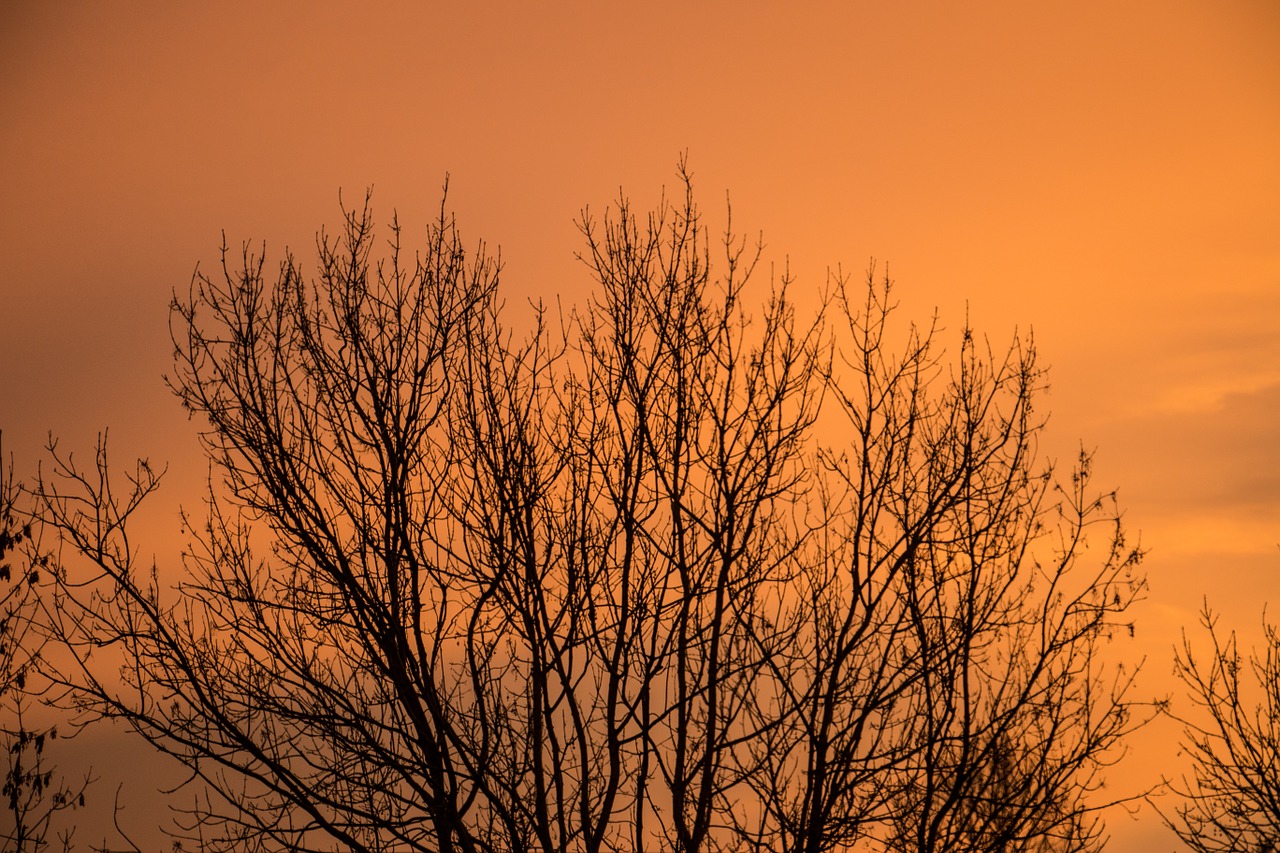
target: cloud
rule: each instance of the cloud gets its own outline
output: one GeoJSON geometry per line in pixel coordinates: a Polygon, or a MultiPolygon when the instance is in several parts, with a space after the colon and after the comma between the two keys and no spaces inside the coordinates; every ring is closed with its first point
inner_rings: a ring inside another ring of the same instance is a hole
{"type": "Polygon", "coordinates": [[[1130,416],[1114,423],[1103,455],[1115,459],[1126,472],[1126,493],[1164,511],[1207,518],[1242,514],[1280,521],[1280,380],[1248,390],[1204,390],[1199,394],[1204,403],[1180,409],[1154,408],[1145,414],[1130,416]]]}

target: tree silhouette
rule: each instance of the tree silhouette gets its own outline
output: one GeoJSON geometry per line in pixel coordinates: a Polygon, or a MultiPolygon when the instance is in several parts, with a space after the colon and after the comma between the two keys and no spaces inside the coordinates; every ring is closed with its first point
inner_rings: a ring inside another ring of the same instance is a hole
{"type": "Polygon", "coordinates": [[[127,520],[160,480],[144,462],[116,492],[103,443],[89,468],[54,448],[54,469],[42,484],[46,517],[98,574],[67,595],[56,633],[78,662],[62,675],[80,713],[118,719],[190,769],[193,795],[176,831],[209,849],[372,850],[827,850],[867,844],[895,850],[1095,848],[1102,838],[1092,791],[1133,725],[1128,677],[1105,663],[1100,650],[1144,585],[1112,502],[1091,491],[1087,455],[1064,486],[1035,451],[1041,425],[1031,405],[1044,380],[1029,343],[995,351],[964,328],[955,357],[943,352],[940,329],[905,328],[898,352],[889,283],[869,273],[864,287],[838,274],[814,319],[798,322],[786,275],[758,307],[747,307],[760,250],[731,232],[713,242],[681,165],[682,198],[639,216],[624,198],[600,220],[583,211],[584,263],[598,286],[588,305],[554,319],[539,305],[533,332],[519,338],[502,324],[498,266],[481,245],[469,253],[444,207],[411,262],[393,218],[386,256],[377,259],[370,203],[345,215],[341,237],[318,237],[319,273],[309,282],[289,255],[272,283],[248,249],[215,278],[199,273],[173,307],[174,393],[199,421],[212,468],[204,517],[189,518],[185,576],[174,591],[138,563],[127,520]]]}
{"type": "MultiPolygon", "coordinates": [[[[0,462],[0,751],[2,772],[0,790],[0,853],[23,853],[47,849],[56,813],[82,806],[89,777],[70,785],[51,763],[45,749],[58,739],[58,727],[42,707],[46,687],[40,669],[46,639],[41,629],[41,593],[50,587],[48,555],[39,547],[39,521],[28,513],[20,483],[14,478],[12,458],[7,466],[0,462]]],[[[63,850],[69,848],[74,830],[66,830],[57,838],[63,850]]]]}
{"type": "Polygon", "coordinates": [[[1182,649],[1177,654],[1175,672],[1187,689],[1194,710],[1180,718],[1184,727],[1181,748],[1193,761],[1190,775],[1171,787],[1180,800],[1164,821],[1194,850],[1203,853],[1274,853],[1280,849],[1280,627],[1263,619],[1264,648],[1242,658],[1234,631],[1224,637],[1218,631],[1218,617],[1205,603],[1200,619],[1208,640],[1208,647],[1200,650],[1184,633],[1182,649]]]}

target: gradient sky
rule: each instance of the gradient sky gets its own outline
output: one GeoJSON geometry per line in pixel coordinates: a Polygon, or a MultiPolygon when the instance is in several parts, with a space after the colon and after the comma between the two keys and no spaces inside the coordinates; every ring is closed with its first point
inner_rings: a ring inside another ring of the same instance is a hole
{"type": "MultiPolygon", "coordinates": [[[[623,187],[638,205],[652,205],[686,149],[704,210],[718,218],[729,191],[736,225],[765,235],[768,263],[789,263],[801,291],[816,292],[836,264],[859,275],[871,257],[888,264],[905,312],[925,322],[935,305],[950,330],[969,317],[997,342],[1031,327],[1051,374],[1049,452],[1068,460],[1078,443],[1097,448],[1096,481],[1118,487],[1127,520],[1149,548],[1150,599],[1141,606],[1134,650],[1149,655],[1144,691],[1170,691],[1171,648],[1206,596],[1244,636],[1255,637],[1263,601],[1280,611],[1280,4],[1274,0],[1079,0],[1069,3],[903,1],[896,3],[742,3],[381,4],[377,12],[329,3],[6,3],[0,10],[0,429],[21,470],[29,473],[48,430],[84,450],[109,425],[117,460],[135,454],[170,463],[170,484],[144,520],[162,561],[175,547],[177,502],[191,503],[203,471],[193,431],[160,381],[169,364],[167,300],[200,263],[211,269],[223,228],[231,245],[265,240],[272,259],[287,245],[308,261],[317,227],[338,222],[337,193],[356,201],[369,185],[382,218],[397,208],[410,236],[436,211],[445,174],[464,235],[501,246],[507,299],[581,300],[589,285],[573,220],[587,203],[599,211],[623,187]]],[[[1116,776],[1137,785],[1178,769],[1171,724],[1148,729],[1116,776]]],[[[1134,821],[1112,816],[1113,852],[1177,846],[1147,810],[1134,821]]]]}

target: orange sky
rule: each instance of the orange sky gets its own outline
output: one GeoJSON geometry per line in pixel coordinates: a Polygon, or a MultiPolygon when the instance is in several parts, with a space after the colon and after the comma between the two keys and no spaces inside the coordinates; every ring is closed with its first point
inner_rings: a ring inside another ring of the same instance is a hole
{"type": "MultiPolygon", "coordinates": [[[[1031,326],[1052,373],[1050,450],[1066,458],[1078,440],[1098,448],[1097,481],[1117,485],[1130,522],[1149,547],[1150,599],[1140,610],[1137,645],[1151,656],[1146,690],[1169,690],[1170,647],[1205,595],[1250,637],[1264,600],[1280,605],[1280,5],[1273,0],[1165,0],[903,3],[742,3],[663,4],[503,4],[385,4],[379,13],[326,3],[5,3],[0,20],[0,430],[25,471],[49,429],[87,450],[98,428],[110,425],[117,458],[140,453],[171,462],[172,489],[153,513],[155,529],[176,531],[174,505],[203,474],[192,431],[159,379],[168,366],[167,296],[215,259],[220,232],[309,255],[316,227],[337,221],[337,189],[354,199],[373,184],[377,210],[397,208],[411,231],[434,212],[445,172],[464,234],[501,245],[507,298],[580,299],[590,282],[572,255],[580,246],[572,221],[585,203],[600,209],[623,186],[638,204],[652,204],[686,148],[705,209],[718,216],[727,189],[739,227],[764,231],[769,262],[789,261],[803,291],[820,289],[828,265],[862,271],[871,256],[889,264],[905,309],[922,321],[935,305],[952,329],[969,315],[997,341],[1031,326]]],[[[1124,772],[1143,779],[1176,766],[1170,725],[1145,735],[1124,772]]],[[[1111,818],[1114,852],[1175,845],[1150,816],[1111,818]]]]}

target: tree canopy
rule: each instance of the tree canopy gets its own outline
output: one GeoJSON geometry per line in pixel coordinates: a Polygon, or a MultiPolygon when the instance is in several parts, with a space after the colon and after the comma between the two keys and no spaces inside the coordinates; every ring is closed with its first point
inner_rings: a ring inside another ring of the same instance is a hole
{"type": "Polygon", "coordinates": [[[817,311],[801,317],[788,277],[760,282],[760,248],[730,231],[713,240],[682,165],[679,195],[639,214],[624,197],[600,217],[583,211],[581,259],[597,285],[590,302],[562,315],[540,308],[528,334],[504,326],[499,266],[482,245],[469,249],[445,206],[411,253],[393,217],[383,247],[369,202],[345,212],[340,234],[320,233],[314,277],[291,254],[273,271],[263,255],[223,248],[221,270],[198,274],[172,304],[173,392],[198,423],[211,471],[204,511],[186,516],[186,556],[176,588],[139,560],[128,518],[160,482],[145,461],[119,475],[102,444],[90,466],[60,452],[39,485],[45,517],[67,544],[54,637],[72,656],[54,675],[81,716],[116,719],[190,770],[190,797],[173,831],[212,850],[760,850],[1023,851],[1101,849],[1102,773],[1144,717],[1131,697],[1133,673],[1107,644],[1133,632],[1128,610],[1145,589],[1140,550],[1128,541],[1113,494],[1093,486],[1088,453],[1063,472],[1038,452],[1043,421],[1033,406],[1045,382],[1030,338],[997,345],[971,330],[899,323],[887,278],[832,275],[817,311]]]}

